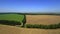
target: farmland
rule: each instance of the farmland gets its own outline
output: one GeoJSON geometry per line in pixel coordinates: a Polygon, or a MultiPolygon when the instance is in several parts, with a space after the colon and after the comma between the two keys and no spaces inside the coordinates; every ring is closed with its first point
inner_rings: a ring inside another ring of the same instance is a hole
{"type": "Polygon", "coordinates": [[[60,23],[60,15],[26,15],[26,20],[27,22],[25,23],[30,24],[40,24],[47,25],[52,24],[56,24],[60,23]]]}
{"type": "Polygon", "coordinates": [[[33,29],[23,28],[12,26],[4,25],[0,25],[0,34],[60,34],[60,29],[45,29],[47,30],[43,29],[35,29],[31,28],[33,29]]]}
{"type": "Polygon", "coordinates": [[[20,21],[21,22],[23,20],[24,16],[23,15],[15,14],[0,14],[0,20],[5,20],[16,21],[20,21]]]}
{"type": "MultiPolygon", "coordinates": [[[[2,25],[0,24],[0,34],[60,34],[60,29],[59,28],[58,29],[42,29],[42,28],[41,29],[37,29],[37,28],[35,29],[35,28],[21,28],[21,27],[16,27],[16,26],[2,25]]],[[[60,23],[60,16],[59,15],[26,15],[26,24],[37,24],[38,25],[38,24],[42,24],[42,25],[57,24],[60,23]]],[[[24,18],[24,15],[21,14],[0,14],[0,20],[19,21],[22,22],[23,19],[24,18]]],[[[1,22],[0,22],[1,23],[1,22]]]]}

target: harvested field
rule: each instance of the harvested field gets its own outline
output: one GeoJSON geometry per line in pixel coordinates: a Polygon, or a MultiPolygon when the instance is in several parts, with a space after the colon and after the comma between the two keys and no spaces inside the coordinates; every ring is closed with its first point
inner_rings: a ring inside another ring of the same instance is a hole
{"type": "Polygon", "coordinates": [[[60,23],[60,16],[58,15],[26,15],[27,24],[42,24],[46,25],[51,24],[55,24],[60,23]]]}
{"type": "Polygon", "coordinates": [[[0,25],[0,34],[60,34],[60,29],[49,29],[51,30],[45,29],[47,30],[43,29],[33,29],[23,28],[12,26],[0,25]]]}

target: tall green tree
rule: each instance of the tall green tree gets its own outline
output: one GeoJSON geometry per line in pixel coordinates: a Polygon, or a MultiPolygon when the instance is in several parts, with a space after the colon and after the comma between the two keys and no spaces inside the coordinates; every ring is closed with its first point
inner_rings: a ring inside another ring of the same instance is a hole
{"type": "Polygon", "coordinates": [[[24,19],[22,20],[23,24],[22,27],[24,27],[26,23],[26,15],[24,15],[24,19]]]}

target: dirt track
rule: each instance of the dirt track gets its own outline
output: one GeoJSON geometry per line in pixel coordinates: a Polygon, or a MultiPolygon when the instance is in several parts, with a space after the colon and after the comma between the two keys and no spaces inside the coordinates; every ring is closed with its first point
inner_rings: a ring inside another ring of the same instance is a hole
{"type": "Polygon", "coordinates": [[[47,24],[53,24],[60,23],[60,16],[56,15],[26,15],[27,23],[28,24],[42,24],[47,25],[45,24],[49,25],[47,24]]]}
{"type": "Polygon", "coordinates": [[[0,25],[0,34],[60,34],[60,29],[54,29],[50,30],[38,29],[33,29],[23,28],[11,26],[0,25]]]}

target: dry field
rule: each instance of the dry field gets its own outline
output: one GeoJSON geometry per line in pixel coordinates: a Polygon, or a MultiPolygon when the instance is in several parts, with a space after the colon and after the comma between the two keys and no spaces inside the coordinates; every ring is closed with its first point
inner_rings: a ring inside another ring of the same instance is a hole
{"type": "Polygon", "coordinates": [[[54,29],[50,30],[38,29],[33,29],[23,28],[12,26],[0,25],[0,34],[60,34],[60,29],[54,29]]]}
{"type": "Polygon", "coordinates": [[[27,23],[28,24],[43,24],[45,25],[48,24],[46,25],[51,24],[55,24],[60,23],[60,16],[58,15],[26,15],[27,23]]]}

